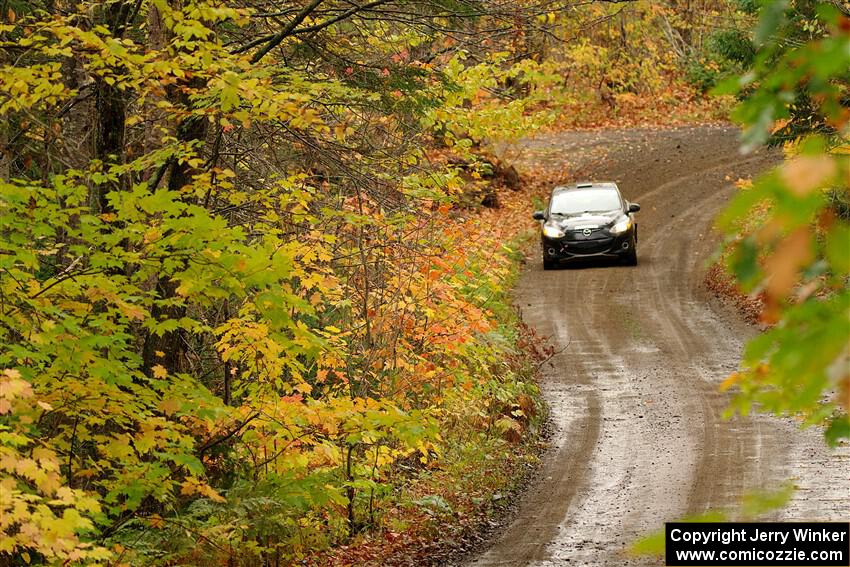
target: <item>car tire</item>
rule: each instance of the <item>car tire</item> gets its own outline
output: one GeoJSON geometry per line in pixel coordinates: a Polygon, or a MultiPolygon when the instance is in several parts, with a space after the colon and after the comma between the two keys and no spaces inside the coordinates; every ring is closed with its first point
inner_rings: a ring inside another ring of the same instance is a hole
{"type": "Polygon", "coordinates": [[[636,246],[632,245],[626,255],[624,255],[623,260],[624,264],[628,266],[637,266],[638,262],[636,246]]]}
{"type": "Polygon", "coordinates": [[[544,257],[543,260],[543,269],[546,270],[550,270],[555,269],[556,265],[556,263],[555,262],[544,257]]]}

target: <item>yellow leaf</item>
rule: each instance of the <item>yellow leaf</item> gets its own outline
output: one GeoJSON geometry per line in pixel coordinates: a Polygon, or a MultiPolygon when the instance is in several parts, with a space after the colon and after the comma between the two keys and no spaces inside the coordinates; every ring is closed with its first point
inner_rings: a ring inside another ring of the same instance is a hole
{"type": "Polygon", "coordinates": [[[173,414],[179,409],[181,405],[178,400],[170,399],[164,399],[159,402],[158,406],[160,410],[164,413],[169,416],[173,414]]]}
{"type": "Polygon", "coordinates": [[[147,244],[159,239],[162,236],[160,231],[156,227],[152,227],[147,231],[145,232],[144,239],[144,243],[147,244]]]}
{"type": "Polygon", "coordinates": [[[145,320],[147,313],[143,308],[123,301],[117,301],[116,305],[121,313],[129,319],[134,320],[145,320]]]}
{"type": "Polygon", "coordinates": [[[208,498],[213,501],[221,503],[227,500],[211,487],[209,485],[203,484],[200,488],[200,493],[208,498]]]}
{"type": "Polygon", "coordinates": [[[168,374],[167,370],[161,365],[155,365],[152,369],[153,375],[157,378],[165,378],[168,374]]]}
{"type": "Polygon", "coordinates": [[[151,527],[155,529],[159,529],[164,526],[164,522],[161,516],[155,514],[150,516],[148,520],[151,527]]]}
{"type": "Polygon", "coordinates": [[[224,502],[227,500],[206,483],[193,478],[189,478],[181,484],[181,494],[188,496],[198,494],[216,502],[224,502]]]}
{"type": "Polygon", "coordinates": [[[781,119],[783,120],[779,120],[775,121],[771,129],[771,133],[774,134],[784,128],[790,121],[791,120],[785,119],[781,119]]]}
{"type": "Polygon", "coordinates": [[[720,383],[719,388],[720,392],[724,392],[731,388],[735,383],[739,381],[741,375],[737,372],[734,372],[725,379],[720,383]]]}
{"type": "Polygon", "coordinates": [[[20,372],[16,369],[5,369],[2,374],[11,379],[19,379],[21,376],[20,372]]]}

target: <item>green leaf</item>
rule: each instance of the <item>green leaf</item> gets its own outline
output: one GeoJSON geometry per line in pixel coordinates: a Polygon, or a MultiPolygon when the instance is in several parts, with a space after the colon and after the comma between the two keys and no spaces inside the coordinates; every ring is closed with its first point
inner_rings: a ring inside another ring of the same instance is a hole
{"type": "Polygon", "coordinates": [[[754,39],[755,46],[763,46],[771,37],[776,31],[784,20],[786,11],[789,4],[788,0],[767,0],[760,11],[760,16],[758,24],[755,30],[754,39]]]}
{"type": "Polygon", "coordinates": [[[838,446],[841,441],[846,439],[850,439],[850,417],[845,414],[832,418],[825,432],[825,437],[828,444],[832,447],[838,446]]]}

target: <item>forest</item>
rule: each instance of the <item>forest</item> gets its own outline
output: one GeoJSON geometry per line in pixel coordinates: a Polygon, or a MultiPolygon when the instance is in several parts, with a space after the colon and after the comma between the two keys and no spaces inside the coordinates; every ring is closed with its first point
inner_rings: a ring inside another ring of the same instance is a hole
{"type": "Polygon", "coordinates": [[[546,416],[535,375],[553,352],[521,319],[511,300],[530,240],[532,204],[565,172],[519,169],[505,157],[505,146],[538,133],[572,129],[733,121],[742,126],[744,149],[766,144],[783,149],[784,162],[761,178],[745,182],[717,223],[726,235],[722,257],[735,290],[759,298],[759,318],[769,329],[749,343],[741,367],[722,384],[737,394],[729,413],[758,410],[800,416],[836,445],[850,436],[850,198],[850,91],[850,3],[806,0],[519,0],[3,0],[0,21],[0,565],[205,565],[376,564],[395,554],[425,554],[443,538],[479,530],[520,474],[536,467],[546,416]]]}

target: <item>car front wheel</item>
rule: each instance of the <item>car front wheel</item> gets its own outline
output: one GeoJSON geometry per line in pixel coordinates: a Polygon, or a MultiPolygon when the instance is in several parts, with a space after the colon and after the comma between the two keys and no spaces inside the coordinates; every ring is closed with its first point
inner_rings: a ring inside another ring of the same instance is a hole
{"type": "Polygon", "coordinates": [[[544,270],[551,270],[555,268],[556,266],[556,262],[547,258],[544,255],[543,262],[543,266],[544,270]]]}
{"type": "Polygon", "coordinates": [[[628,252],[624,255],[623,260],[624,264],[628,266],[636,266],[638,263],[636,246],[633,244],[630,248],[628,252]]]}

